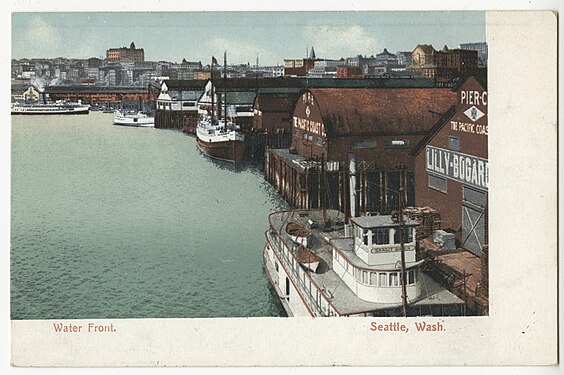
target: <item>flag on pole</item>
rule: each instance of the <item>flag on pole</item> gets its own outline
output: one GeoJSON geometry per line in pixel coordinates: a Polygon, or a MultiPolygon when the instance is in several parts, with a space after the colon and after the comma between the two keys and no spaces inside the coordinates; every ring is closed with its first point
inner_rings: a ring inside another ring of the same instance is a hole
{"type": "Polygon", "coordinates": [[[212,65],[218,65],[218,63],[217,59],[213,56],[212,57],[212,65]]]}

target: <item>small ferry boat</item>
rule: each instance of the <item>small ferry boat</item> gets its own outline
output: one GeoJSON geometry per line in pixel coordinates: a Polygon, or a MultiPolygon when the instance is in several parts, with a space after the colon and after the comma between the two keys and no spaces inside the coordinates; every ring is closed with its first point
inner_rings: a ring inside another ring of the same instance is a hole
{"type": "Polygon", "coordinates": [[[82,104],[81,102],[67,102],[60,101],[53,103],[11,103],[11,115],[69,115],[88,114],[91,106],[82,104]]]}
{"type": "Polygon", "coordinates": [[[455,295],[434,281],[421,270],[424,261],[416,258],[416,227],[418,223],[406,217],[401,220],[391,215],[364,216],[350,218],[350,223],[345,225],[343,213],[330,209],[323,213],[321,209],[273,212],[269,217],[270,228],[265,232],[266,242],[263,253],[264,266],[274,289],[289,316],[455,316],[463,314],[463,301],[455,295]]]}
{"type": "Polygon", "coordinates": [[[114,115],[113,124],[116,125],[126,126],[143,127],[154,127],[154,116],[151,116],[145,113],[139,112],[131,113],[127,113],[120,111],[116,111],[114,115]]]}

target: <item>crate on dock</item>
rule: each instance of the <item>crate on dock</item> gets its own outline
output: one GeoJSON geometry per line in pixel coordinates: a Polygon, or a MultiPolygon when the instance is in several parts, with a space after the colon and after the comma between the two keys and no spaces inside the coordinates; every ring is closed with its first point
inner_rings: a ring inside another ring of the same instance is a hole
{"type": "Polygon", "coordinates": [[[410,219],[418,221],[420,224],[417,228],[417,240],[431,236],[435,230],[440,229],[441,223],[440,213],[436,210],[430,207],[426,206],[424,207],[408,207],[403,210],[404,214],[408,216],[410,219]]]}
{"type": "Polygon", "coordinates": [[[436,230],[434,233],[433,237],[433,241],[443,250],[456,250],[455,238],[454,234],[446,232],[447,231],[441,230],[436,230]]]}

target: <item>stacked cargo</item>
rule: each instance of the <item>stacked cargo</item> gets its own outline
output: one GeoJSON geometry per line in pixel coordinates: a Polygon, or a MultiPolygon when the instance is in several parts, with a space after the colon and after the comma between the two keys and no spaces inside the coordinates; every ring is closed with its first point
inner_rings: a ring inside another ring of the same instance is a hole
{"type": "Polygon", "coordinates": [[[404,215],[407,215],[410,219],[418,221],[420,224],[417,230],[417,240],[419,240],[431,236],[435,230],[440,229],[441,224],[440,217],[440,213],[436,210],[430,207],[426,206],[427,207],[408,207],[403,210],[404,215]]]}

